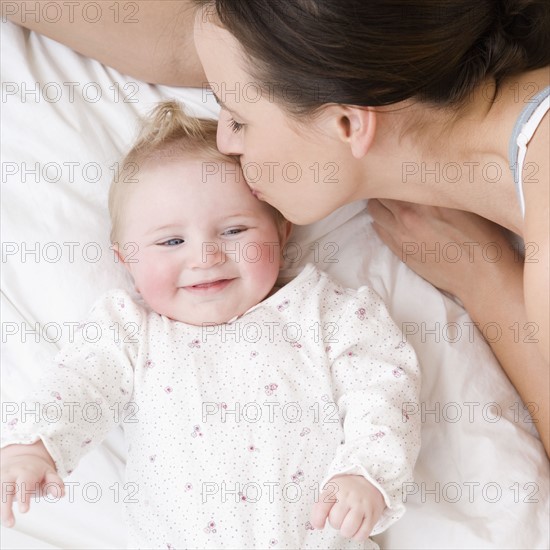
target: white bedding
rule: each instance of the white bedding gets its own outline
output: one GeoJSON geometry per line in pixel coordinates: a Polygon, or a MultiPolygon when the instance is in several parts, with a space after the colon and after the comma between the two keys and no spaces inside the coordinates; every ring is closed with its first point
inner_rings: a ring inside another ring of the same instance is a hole
{"type": "MultiPolygon", "coordinates": [[[[147,111],[159,99],[177,97],[196,115],[215,116],[218,107],[199,90],[146,85],[79,55],[59,44],[6,22],[1,24],[2,76],[2,383],[3,415],[70,335],[70,323],[81,320],[93,302],[107,289],[129,284],[109,249],[106,198],[115,163],[134,138],[137,114],[147,111]],[[38,322],[38,336],[32,332],[38,322]]],[[[406,268],[377,238],[361,203],[351,204],[313,226],[297,228],[295,238],[301,253],[300,266],[312,260],[351,287],[368,283],[385,299],[396,322],[407,330],[423,367],[423,417],[422,449],[416,469],[416,485],[408,486],[408,511],[403,519],[376,540],[385,548],[549,548],[549,466],[526,409],[463,309],[406,268]]],[[[12,530],[2,527],[2,549],[124,548],[125,530],[122,519],[124,452],[123,431],[117,431],[96,451],[90,453],[68,480],[74,482],[74,496],[58,502],[34,502],[27,516],[16,513],[16,526],[12,530]]]]}

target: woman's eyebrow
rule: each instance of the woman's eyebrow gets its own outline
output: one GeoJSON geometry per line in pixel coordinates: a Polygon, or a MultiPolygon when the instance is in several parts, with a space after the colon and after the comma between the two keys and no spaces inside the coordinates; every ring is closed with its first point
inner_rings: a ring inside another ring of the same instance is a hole
{"type": "Polygon", "coordinates": [[[213,95],[217,103],[225,110],[233,114],[237,114],[234,110],[228,107],[216,94],[212,89],[213,88],[209,88],[209,90],[213,95]]]}

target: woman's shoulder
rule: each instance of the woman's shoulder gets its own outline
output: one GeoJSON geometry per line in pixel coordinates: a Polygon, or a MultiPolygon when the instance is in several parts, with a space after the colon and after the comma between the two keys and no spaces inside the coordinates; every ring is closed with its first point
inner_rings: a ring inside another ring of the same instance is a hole
{"type": "Polygon", "coordinates": [[[532,71],[521,76],[518,80],[518,86],[523,92],[520,96],[527,106],[532,106],[531,111],[539,110],[539,116],[531,129],[532,135],[528,143],[522,173],[523,192],[525,199],[525,221],[526,239],[531,229],[548,231],[548,208],[550,197],[550,115],[549,106],[550,66],[536,71],[532,71]]]}
{"type": "Polygon", "coordinates": [[[522,175],[525,204],[525,216],[524,237],[526,242],[532,240],[530,236],[538,235],[537,240],[544,234],[548,243],[550,190],[550,112],[546,112],[531,140],[527,149],[522,175]]]}
{"type": "MultiPolygon", "coordinates": [[[[530,203],[543,200],[544,196],[542,185],[548,190],[549,128],[549,115],[544,113],[548,96],[550,81],[550,66],[535,70],[525,72],[503,80],[496,91],[490,87],[483,92],[484,99],[491,103],[492,132],[494,140],[511,171],[509,181],[515,188],[515,194],[521,216],[517,221],[519,231],[521,217],[530,218],[530,203]]],[[[502,175],[505,170],[504,165],[502,175]]]]}

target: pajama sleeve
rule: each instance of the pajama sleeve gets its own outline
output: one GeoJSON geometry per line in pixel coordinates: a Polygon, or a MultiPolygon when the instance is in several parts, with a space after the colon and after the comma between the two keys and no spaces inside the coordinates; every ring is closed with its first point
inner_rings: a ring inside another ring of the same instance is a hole
{"type": "Polygon", "coordinates": [[[57,355],[52,363],[46,366],[44,374],[34,389],[19,403],[4,404],[2,439],[2,447],[12,444],[31,444],[41,439],[54,461],[59,475],[64,478],[71,473],[83,455],[99,445],[113,428],[122,422],[137,421],[137,412],[132,402],[133,382],[133,370],[141,334],[142,309],[123,291],[112,291],[95,304],[86,323],[79,325],[70,337],[70,341],[57,355]]]}
{"type": "Polygon", "coordinates": [[[383,496],[387,507],[374,528],[373,535],[383,531],[404,514],[402,492],[403,484],[410,481],[420,445],[420,422],[417,415],[408,416],[407,411],[419,402],[420,374],[415,353],[389,315],[380,297],[371,289],[362,287],[349,302],[338,322],[338,333],[329,350],[334,394],[344,432],[344,439],[321,484],[321,489],[333,476],[341,474],[361,475],[379,489],[383,496]]]}

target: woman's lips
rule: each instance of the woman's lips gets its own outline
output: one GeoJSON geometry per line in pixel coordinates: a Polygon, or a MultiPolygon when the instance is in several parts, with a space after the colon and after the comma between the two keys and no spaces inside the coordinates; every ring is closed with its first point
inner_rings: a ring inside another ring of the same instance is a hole
{"type": "Polygon", "coordinates": [[[226,288],[234,279],[220,279],[220,280],[193,285],[182,287],[188,291],[197,294],[206,294],[215,293],[220,291],[226,288]]]}

